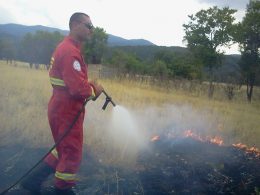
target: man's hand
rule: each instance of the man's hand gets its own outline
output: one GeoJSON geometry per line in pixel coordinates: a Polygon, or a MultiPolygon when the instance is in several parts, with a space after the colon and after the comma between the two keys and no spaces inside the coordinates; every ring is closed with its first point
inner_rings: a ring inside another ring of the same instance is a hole
{"type": "Polygon", "coordinates": [[[89,81],[89,85],[90,84],[94,91],[95,96],[94,96],[93,100],[95,101],[99,96],[102,92],[103,90],[103,89],[102,85],[101,85],[94,81],[89,81]]]}

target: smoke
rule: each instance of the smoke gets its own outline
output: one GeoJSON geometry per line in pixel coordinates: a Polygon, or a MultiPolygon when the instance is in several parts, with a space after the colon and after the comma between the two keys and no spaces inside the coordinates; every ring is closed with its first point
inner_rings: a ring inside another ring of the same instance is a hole
{"type": "Polygon", "coordinates": [[[115,161],[131,163],[135,161],[139,151],[146,148],[152,137],[156,135],[177,136],[183,136],[185,131],[190,130],[195,133],[202,136],[214,136],[220,134],[218,127],[222,117],[206,108],[207,107],[198,109],[190,105],[186,104],[180,105],[170,104],[159,106],[151,106],[143,108],[128,108],[120,106],[113,107],[109,105],[107,110],[103,111],[101,110],[102,104],[95,102],[95,104],[89,105],[85,122],[86,129],[85,134],[85,142],[89,147],[93,149],[95,154],[103,161],[115,163],[115,161]]]}
{"type": "Polygon", "coordinates": [[[136,118],[142,129],[144,129],[147,137],[150,137],[154,135],[167,134],[171,134],[176,136],[183,135],[183,132],[187,130],[191,130],[199,134],[204,135],[209,135],[217,133],[218,129],[218,123],[219,117],[215,114],[211,114],[209,110],[205,109],[196,109],[189,105],[165,105],[160,107],[149,107],[136,113],[136,118]]]}

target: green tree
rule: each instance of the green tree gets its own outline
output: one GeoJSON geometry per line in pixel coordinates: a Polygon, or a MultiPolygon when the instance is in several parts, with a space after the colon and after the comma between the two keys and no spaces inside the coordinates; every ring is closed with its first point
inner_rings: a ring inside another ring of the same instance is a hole
{"type": "Polygon", "coordinates": [[[154,62],[152,70],[152,74],[156,77],[160,79],[162,81],[166,79],[167,78],[168,78],[170,70],[168,69],[166,64],[165,62],[161,60],[158,60],[154,62]]]}
{"type": "Polygon", "coordinates": [[[154,71],[158,70],[165,72],[163,73],[167,72],[167,75],[164,74],[164,76],[166,76],[170,78],[174,78],[175,75],[174,68],[176,61],[176,56],[174,52],[165,50],[161,50],[163,51],[158,51],[154,56],[154,65],[155,67],[153,69],[153,75],[157,75],[159,73],[155,73],[154,71]]]}
{"type": "Polygon", "coordinates": [[[51,33],[46,31],[38,31],[34,34],[29,33],[25,35],[21,42],[21,46],[20,51],[23,57],[22,57],[24,61],[28,62],[31,64],[42,64],[49,65],[49,62],[52,54],[55,48],[59,42],[63,39],[63,34],[62,36],[59,32],[55,32],[51,33]]]}
{"type": "Polygon", "coordinates": [[[111,58],[108,61],[108,62],[112,68],[113,68],[117,71],[116,72],[117,75],[124,72],[124,68],[126,63],[126,53],[120,50],[115,50],[112,54],[111,58]]]}
{"type": "Polygon", "coordinates": [[[0,41],[0,59],[3,58],[7,60],[8,61],[10,60],[11,61],[15,59],[16,52],[16,48],[14,44],[14,41],[10,40],[12,39],[5,38],[1,38],[0,41]]]}
{"type": "Polygon", "coordinates": [[[247,86],[247,98],[250,103],[252,98],[253,92],[253,88],[255,84],[257,79],[259,79],[260,75],[260,49],[259,51],[260,45],[260,1],[250,0],[247,6],[246,14],[242,21],[236,26],[236,30],[234,36],[235,40],[239,43],[241,51],[241,61],[240,59],[241,74],[243,77],[247,86]]]}
{"type": "MultiPolygon", "coordinates": [[[[165,65],[167,69],[167,75],[164,75],[170,78],[180,77],[188,79],[199,79],[201,76],[201,71],[202,71],[199,63],[196,63],[196,61],[193,57],[191,53],[185,52],[187,53],[180,53],[178,54],[172,51],[167,50],[163,50],[158,52],[157,52],[154,57],[154,61],[155,61],[153,72],[158,68],[158,65],[160,65],[159,67],[163,68],[162,64],[161,63],[157,64],[159,60],[159,62],[163,62],[165,65]]],[[[156,72],[152,74],[156,75],[156,72]]]]}
{"type": "Polygon", "coordinates": [[[130,76],[134,76],[136,74],[142,74],[143,70],[142,72],[143,66],[141,62],[137,57],[136,55],[132,54],[127,54],[125,55],[126,59],[125,57],[125,63],[126,61],[125,65],[124,70],[125,68],[125,73],[131,74],[130,75],[130,76]]]}
{"type": "Polygon", "coordinates": [[[116,74],[125,76],[127,74],[131,75],[129,76],[133,76],[136,74],[145,74],[149,71],[148,70],[147,64],[146,64],[139,59],[135,54],[131,53],[123,52],[122,50],[118,49],[113,52],[111,56],[107,61],[110,66],[116,70],[116,74]]]}
{"type": "Polygon", "coordinates": [[[206,10],[202,10],[198,12],[194,15],[189,16],[190,20],[188,24],[183,25],[185,32],[184,41],[186,41],[188,49],[192,52],[195,58],[205,67],[208,72],[209,79],[210,83],[209,88],[209,98],[213,97],[214,88],[213,84],[214,76],[214,70],[220,66],[223,57],[224,51],[220,48],[226,47],[231,45],[232,39],[233,23],[235,19],[233,15],[236,11],[227,7],[220,9],[215,6],[206,10]]]}
{"type": "Polygon", "coordinates": [[[173,67],[172,68],[173,71],[172,71],[175,75],[176,76],[188,79],[190,80],[195,79],[201,79],[202,70],[201,65],[202,64],[195,62],[197,61],[193,58],[192,54],[188,53],[189,54],[183,55],[184,54],[176,56],[175,62],[173,67]]]}
{"type": "Polygon", "coordinates": [[[95,29],[94,27],[93,33],[91,39],[87,41],[84,48],[85,54],[85,59],[88,63],[99,64],[101,63],[103,55],[105,51],[107,46],[107,42],[108,36],[104,30],[103,28],[96,27],[95,29]]]}
{"type": "Polygon", "coordinates": [[[19,48],[20,55],[22,59],[21,60],[28,62],[31,64],[33,63],[34,59],[34,52],[33,35],[31,33],[27,33],[23,38],[21,42],[20,49],[19,48]]]}

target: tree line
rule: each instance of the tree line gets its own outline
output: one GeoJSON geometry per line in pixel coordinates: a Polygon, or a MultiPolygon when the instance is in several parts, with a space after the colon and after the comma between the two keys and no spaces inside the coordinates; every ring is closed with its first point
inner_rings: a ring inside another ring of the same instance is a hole
{"type": "MultiPolygon", "coordinates": [[[[225,79],[230,83],[236,83],[246,84],[247,88],[247,98],[250,103],[252,98],[254,86],[260,83],[259,75],[260,71],[260,2],[256,0],[250,0],[247,6],[245,15],[241,22],[235,23],[234,15],[237,11],[228,7],[220,8],[215,6],[205,10],[201,10],[195,14],[189,15],[189,22],[183,25],[185,35],[182,40],[187,44],[187,49],[177,49],[173,50],[169,48],[156,46],[132,47],[108,47],[107,42],[108,36],[103,28],[95,27],[92,38],[83,47],[85,60],[89,63],[100,64],[111,67],[116,71],[118,75],[147,75],[155,77],[160,81],[177,78],[183,78],[193,80],[205,80],[209,81],[208,95],[210,99],[213,95],[214,89],[214,83],[216,80],[216,74],[223,63],[225,56],[222,47],[230,47],[233,43],[238,43],[240,48],[241,53],[238,70],[239,76],[231,72],[225,79]],[[135,48],[132,52],[130,48],[135,48]]],[[[65,36],[58,32],[52,32],[38,31],[35,34],[28,33],[19,41],[11,38],[7,39],[0,38],[0,58],[21,60],[35,65],[40,64],[45,64],[47,69],[49,63],[50,57],[56,46],[65,36]]]]}

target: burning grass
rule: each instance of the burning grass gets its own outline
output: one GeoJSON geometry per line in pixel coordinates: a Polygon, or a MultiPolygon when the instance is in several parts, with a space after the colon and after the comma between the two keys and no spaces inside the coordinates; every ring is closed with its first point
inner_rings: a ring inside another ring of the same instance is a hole
{"type": "Polygon", "coordinates": [[[257,192],[254,190],[260,186],[259,180],[260,174],[259,170],[260,162],[260,158],[252,153],[246,153],[235,147],[222,146],[210,142],[202,141],[195,139],[189,135],[188,137],[176,137],[174,138],[164,137],[156,141],[151,142],[151,145],[148,152],[146,151],[140,154],[138,161],[141,166],[140,174],[147,194],[224,194],[252,194],[257,192]]]}

